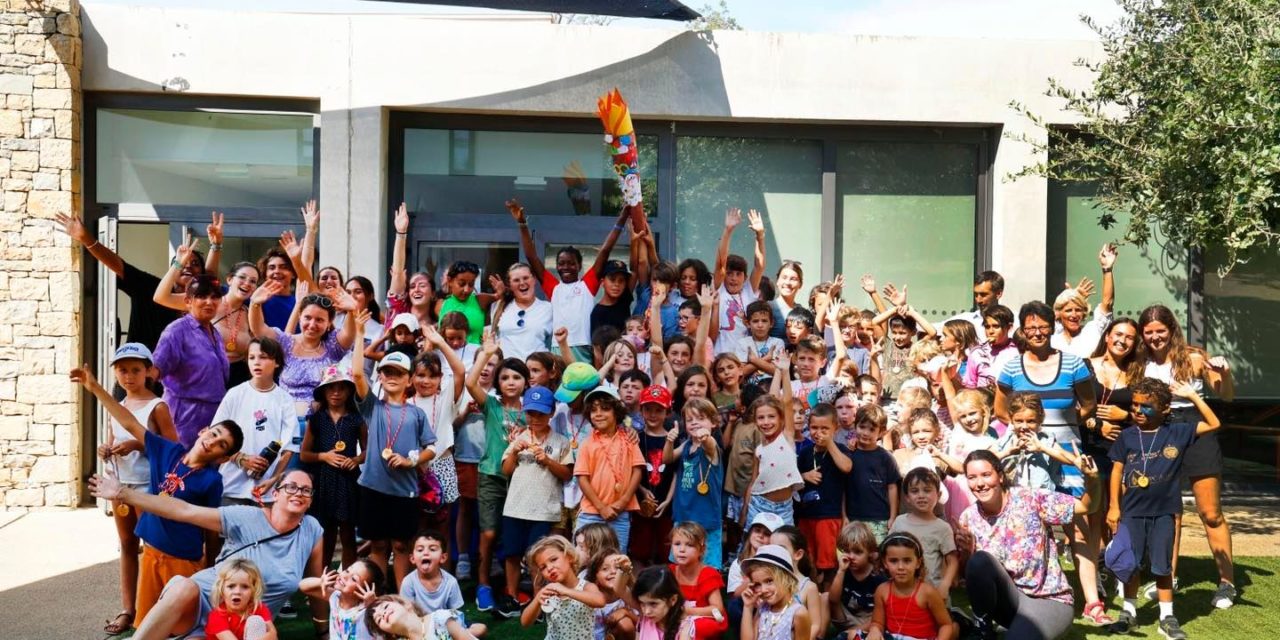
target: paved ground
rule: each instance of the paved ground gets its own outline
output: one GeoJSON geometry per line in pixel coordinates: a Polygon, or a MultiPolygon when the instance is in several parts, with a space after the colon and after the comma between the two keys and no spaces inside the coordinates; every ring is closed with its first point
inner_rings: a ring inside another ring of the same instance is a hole
{"type": "MultiPolygon", "coordinates": [[[[0,513],[0,614],[0,639],[80,640],[104,637],[100,631],[106,620],[119,610],[117,565],[118,551],[113,522],[96,508],[70,511],[21,514],[0,513]]],[[[1225,513],[1232,524],[1235,553],[1241,556],[1280,556],[1280,502],[1228,507],[1225,513]]],[[[1208,555],[1208,549],[1193,506],[1187,509],[1184,542],[1186,555],[1208,555]]]]}

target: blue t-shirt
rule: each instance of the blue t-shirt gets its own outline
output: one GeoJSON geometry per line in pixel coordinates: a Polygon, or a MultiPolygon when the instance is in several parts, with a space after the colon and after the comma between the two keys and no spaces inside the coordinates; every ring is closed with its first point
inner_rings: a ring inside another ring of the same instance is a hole
{"type": "Polygon", "coordinates": [[[1171,423],[1149,431],[1144,431],[1135,426],[1125,428],[1110,449],[1109,456],[1112,462],[1121,462],[1124,466],[1121,480],[1125,489],[1121,499],[1122,516],[1146,517],[1178,514],[1182,511],[1180,473],[1186,448],[1196,439],[1196,424],[1184,423],[1171,423]],[[1143,488],[1138,480],[1145,475],[1148,485],[1143,488]]]}
{"type": "MultiPolygon", "coordinates": [[[[299,581],[303,578],[312,552],[323,537],[323,529],[316,519],[310,516],[304,516],[298,527],[291,532],[277,531],[270,523],[264,509],[253,506],[229,506],[218,509],[225,539],[222,553],[216,566],[197,572],[192,578],[199,588],[204,599],[208,602],[220,567],[232,558],[244,558],[253,562],[261,573],[264,589],[262,600],[274,616],[287,599],[298,590],[299,581]]],[[[203,629],[203,619],[198,628],[203,629]]]]}
{"type": "MultiPolygon", "coordinates": [[[[180,461],[187,451],[180,445],[148,431],[144,443],[150,466],[150,490],[153,495],[162,493],[167,474],[173,474],[174,478],[169,485],[177,485],[170,495],[193,505],[214,508],[220,507],[222,495],[222,478],[216,465],[193,470],[180,461]]],[[[165,519],[143,510],[134,533],[149,545],[169,555],[188,560],[200,560],[204,553],[204,531],[196,525],[165,519]]]]}
{"type": "Polygon", "coordinates": [[[889,491],[897,491],[902,480],[896,461],[891,453],[881,447],[871,450],[854,449],[851,453],[853,468],[847,479],[845,490],[845,509],[847,518],[851,520],[878,521],[888,520],[890,514],[889,491]]]}
{"type": "Polygon", "coordinates": [[[724,452],[719,450],[715,464],[709,460],[705,451],[689,442],[681,447],[681,467],[673,500],[672,515],[675,522],[696,522],[709,532],[721,529],[723,516],[724,452]],[[699,493],[698,486],[705,481],[708,490],[706,494],[699,493]]]}
{"type": "MultiPolygon", "coordinates": [[[[660,309],[660,317],[662,324],[664,339],[668,339],[678,334],[679,330],[678,323],[678,307],[679,303],[674,300],[680,296],[677,291],[670,292],[666,301],[660,309]]],[[[635,291],[635,302],[633,306],[634,315],[644,316],[647,312],[651,303],[652,291],[650,283],[637,283],[635,291]]]]}
{"type": "MultiPolygon", "coordinates": [[[[816,447],[811,444],[805,447],[798,447],[797,464],[801,474],[816,470],[821,472],[822,476],[821,482],[815,485],[807,482],[799,494],[799,500],[795,512],[796,517],[802,519],[819,519],[840,518],[847,480],[847,474],[841,471],[836,465],[830,454],[824,450],[816,453],[816,447]]],[[[851,452],[843,445],[837,443],[838,450],[846,456],[851,456],[851,452]]]]}
{"type": "Polygon", "coordinates": [[[1076,426],[1078,422],[1074,386],[1079,383],[1090,382],[1092,375],[1084,360],[1072,354],[1060,352],[1058,372],[1052,381],[1043,385],[1034,383],[1029,379],[1023,366],[1024,355],[1009,360],[998,374],[997,383],[1006,394],[1022,391],[1032,392],[1040,397],[1046,414],[1041,428],[1056,438],[1059,443],[1066,443],[1073,439],[1064,435],[1068,428],[1078,438],[1076,426]]]}
{"type": "Polygon", "coordinates": [[[421,581],[416,570],[410,573],[403,579],[400,588],[400,595],[414,601],[426,611],[433,612],[443,610],[460,610],[464,605],[464,599],[457,579],[442,568],[440,586],[434,591],[429,590],[421,581]]]}
{"type": "Polygon", "coordinates": [[[264,320],[269,327],[283,330],[291,315],[296,302],[294,294],[281,294],[270,297],[262,306],[264,320]]]}
{"type": "Polygon", "coordinates": [[[412,498],[418,496],[418,474],[416,469],[390,469],[387,462],[382,456],[383,450],[388,447],[401,456],[407,456],[413,450],[422,450],[437,441],[424,410],[412,404],[396,405],[385,403],[371,393],[359,405],[362,416],[368,426],[368,453],[362,466],[358,484],[387,495],[412,498]]]}

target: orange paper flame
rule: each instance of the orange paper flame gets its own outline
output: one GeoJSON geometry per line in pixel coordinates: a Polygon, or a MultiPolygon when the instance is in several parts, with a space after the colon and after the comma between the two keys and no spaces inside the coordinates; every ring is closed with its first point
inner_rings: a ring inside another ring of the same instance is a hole
{"type": "Polygon", "coordinates": [[[598,99],[597,108],[597,113],[604,126],[605,132],[613,136],[631,135],[634,131],[628,105],[616,87],[613,90],[598,99]]]}

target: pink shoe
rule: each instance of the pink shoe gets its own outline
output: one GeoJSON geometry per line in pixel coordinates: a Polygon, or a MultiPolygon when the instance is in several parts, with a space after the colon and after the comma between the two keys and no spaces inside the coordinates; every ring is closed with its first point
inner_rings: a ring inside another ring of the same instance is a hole
{"type": "Polygon", "coordinates": [[[1102,626],[1113,624],[1116,620],[1106,613],[1106,605],[1101,601],[1096,601],[1086,605],[1083,612],[1082,617],[1095,625],[1102,626]]]}

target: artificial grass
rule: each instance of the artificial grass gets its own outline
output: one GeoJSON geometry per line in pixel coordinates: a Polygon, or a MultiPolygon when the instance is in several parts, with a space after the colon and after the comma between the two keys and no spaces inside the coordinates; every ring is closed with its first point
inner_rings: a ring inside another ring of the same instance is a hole
{"type": "MultiPolygon", "coordinates": [[[[1190,638],[1212,638],[1218,640],[1273,638],[1280,627],[1280,557],[1236,557],[1236,576],[1241,595],[1231,609],[1219,611],[1212,606],[1210,598],[1217,586],[1216,568],[1211,557],[1185,557],[1180,560],[1180,588],[1175,594],[1175,613],[1190,638]]],[[[517,619],[504,620],[476,611],[473,602],[474,587],[464,582],[463,587],[468,603],[464,609],[468,622],[480,622],[489,625],[488,639],[511,640],[540,640],[546,636],[545,626],[522,627],[517,619]]],[[[294,597],[300,613],[296,619],[278,621],[281,640],[312,640],[314,636],[305,597],[294,597]]],[[[1156,628],[1157,604],[1140,598],[1137,627],[1122,638],[1162,638],[1156,628]]],[[[1106,631],[1080,621],[1079,616],[1066,638],[1072,640],[1109,636],[1106,631]]],[[[958,590],[952,593],[956,605],[965,608],[964,594],[958,590]]],[[[1112,593],[1108,610],[1113,613],[1118,609],[1119,597],[1112,593]]],[[[1077,597],[1077,615],[1083,605],[1077,597]]]]}

